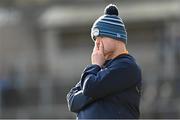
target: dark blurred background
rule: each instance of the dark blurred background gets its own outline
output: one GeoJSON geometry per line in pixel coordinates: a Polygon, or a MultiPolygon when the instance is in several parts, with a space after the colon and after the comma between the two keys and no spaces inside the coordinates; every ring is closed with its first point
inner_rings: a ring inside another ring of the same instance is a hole
{"type": "Polygon", "coordinates": [[[180,68],[180,0],[93,0],[0,0],[0,118],[75,118],[75,115],[68,111],[66,100],[66,95],[70,89],[79,79],[82,71],[87,65],[91,63],[90,57],[93,47],[93,43],[90,37],[90,29],[94,21],[102,14],[106,5],[113,3],[119,7],[120,15],[125,22],[128,33],[128,49],[131,55],[135,57],[142,68],[143,72],[143,96],[141,100],[141,118],[180,118],[180,68]]]}

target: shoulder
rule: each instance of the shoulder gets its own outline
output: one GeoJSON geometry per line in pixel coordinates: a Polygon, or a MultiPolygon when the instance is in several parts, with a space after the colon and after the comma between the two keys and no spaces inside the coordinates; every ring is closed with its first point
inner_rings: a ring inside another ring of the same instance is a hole
{"type": "Polygon", "coordinates": [[[113,68],[134,68],[138,67],[138,66],[134,57],[129,54],[124,55],[120,56],[113,61],[112,62],[110,66],[108,67],[113,68]]]}

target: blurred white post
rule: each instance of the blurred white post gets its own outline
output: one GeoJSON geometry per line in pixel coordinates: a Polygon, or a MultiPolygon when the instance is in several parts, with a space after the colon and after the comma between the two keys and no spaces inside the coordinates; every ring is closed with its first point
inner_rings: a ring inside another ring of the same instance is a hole
{"type": "MultiPolygon", "coordinates": [[[[40,111],[45,115],[49,115],[47,113],[51,112],[52,111],[52,107],[53,101],[52,99],[53,95],[52,97],[53,90],[52,92],[53,88],[53,82],[52,84],[53,80],[49,77],[48,76],[50,75],[45,75],[42,79],[40,85],[40,109],[41,107],[40,111]]],[[[44,45],[44,49],[45,53],[44,53],[45,58],[44,59],[45,63],[47,66],[52,63],[54,62],[53,59],[55,53],[54,50],[54,41],[55,31],[51,30],[47,30],[43,36],[44,36],[44,43],[43,41],[44,45]]],[[[46,72],[50,73],[50,68],[48,67],[47,69],[48,71],[46,72]]]]}
{"type": "MultiPolygon", "coordinates": [[[[57,34],[57,30],[47,28],[43,36],[44,36],[44,52],[45,56],[44,60],[47,67],[46,70],[47,68],[48,75],[45,75],[43,80],[41,80],[40,88],[41,90],[41,102],[43,110],[40,111],[44,111],[43,114],[47,115],[53,111],[53,79],[52,79],[54,76],[53,71],[57,71],[58,67],[59,59],[57,59],[57,57],[59,58],[59,54],[60,54],[58,46],[59,43],[57,43],[59,39],[57,34]],[[48,76],[50,77],[47,77],[48,76]]],[[[58,32],[59,34],[59,31],[58,32]]]]}
{"type": "Polygon", "coordinates": [[[172,22],[167,22],[165,26],[165,36],[164,43],[165,41],[164,45],[165,44],[163,51],[164,51],[164,63],[163,67],[164,65],[163,74],[163,78],[165,78],[165,80],[174,80],[176,75],[175,72],[176,74],[176,63],[175,65],[176,61],[175,57],[176,47],[176,43],[177,37],[179,33],[176,32],[178,32],[177,29],[179,26],[177,22],[175,21],[170,21],[172,22]]]}

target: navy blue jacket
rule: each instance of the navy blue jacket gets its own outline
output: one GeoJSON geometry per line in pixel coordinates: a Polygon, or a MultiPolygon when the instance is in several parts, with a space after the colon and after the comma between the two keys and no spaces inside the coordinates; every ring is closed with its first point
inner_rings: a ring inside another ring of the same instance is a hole
{"type": "Polygon", "coordinates": [[[139,107],[141,92],[141,71],[137,64],[136,64],[135,60],[131,55],[127,54],[122,54],[111,60],[106,61],[102,69],[99,65],[90,65],[86,67],[81,76],[80,81],[76,85],[76,86],[71,89],[67,96],[68,107],[70,111],[76,113],[78,119],[114,119],[119,118],[117,119],[124,118],[139,118],[140,113],[139,111],[139,107]]]}

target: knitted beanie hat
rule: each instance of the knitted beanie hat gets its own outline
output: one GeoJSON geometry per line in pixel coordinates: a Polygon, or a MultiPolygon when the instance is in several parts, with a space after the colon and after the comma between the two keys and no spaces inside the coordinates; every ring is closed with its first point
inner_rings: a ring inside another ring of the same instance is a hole
{"type": "Polygon", "coordinates": [[[110,4],[105,8],[104,13],[104,15],[103,15],[96,20],[93,25],[91,29],[91,36],[94,41],[95,41],[96,37],[100,36],[104,36],[109,37],[114,39],[119,40],[125,43],[126,45],[127,41],[127,34],[124,23],[123,23],[122,19],[118,16],[119,14],[118,9],[115,5],[111,4],[110,4]]]}

